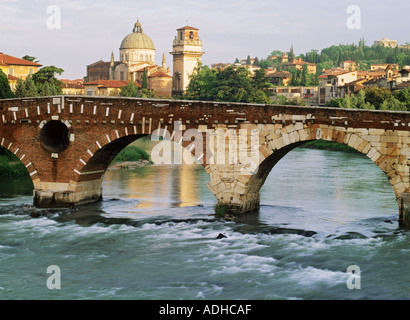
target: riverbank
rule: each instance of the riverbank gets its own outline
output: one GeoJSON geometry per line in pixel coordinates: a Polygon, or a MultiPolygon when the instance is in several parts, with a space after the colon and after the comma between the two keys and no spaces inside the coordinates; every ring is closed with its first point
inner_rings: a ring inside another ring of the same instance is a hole
{"type": "Polygon", "coordinates": [[[140,159],[141,160],[133,161],[123,161],[114,163],[107,169],[110,170],[128,169],[131,170],[140,167],[144,167],[152,164],[152,162],[148,160],[140,159]]]}
{"type": "Polygon", "coordinates": [[[17,157],[6,149],[2,148],[1,150],[0,148],[0,178],[16,177],[27,176],[28,172],[26,168],[23,163],[21,163],[17,157]]]}
{"type": "Polygon", "coordinates": [[[351,153],[358,153],[358,151],[350,147],[350,146],[335,142],[323,140],[314,140],[306,143],[299,147],[304,148],[306,148],[324,150],[337,151],[351,153]]]}

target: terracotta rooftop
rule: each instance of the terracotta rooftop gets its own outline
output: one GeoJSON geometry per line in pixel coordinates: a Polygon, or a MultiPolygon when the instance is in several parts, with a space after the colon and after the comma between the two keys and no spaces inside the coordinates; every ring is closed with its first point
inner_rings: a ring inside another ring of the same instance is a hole
{"type": "Polygon", "coordinates": [[[8,75],[8,80],[10,80],[17,81],[18,79],[18,78],[9,74],[8,75]]]}
{"type": "Polygon", "coordinates": [[[82,89],[84,88],[83,81],[82,79],[71,80],[65,79],[60,79],[62,89],[63,88],[71,88],[82,89]]]}
{"type": "Polygon", "coordinates": [[[19,65],[28,66],[41,67],[42,65],[37,63],[22,59],[5,54],[1,52],[0,53],[0,63],[3,65],[19,65]]]}
{"type": "Polygon", "coordinates": [[[172,78],[172,76],[162,71],[157,71],[155,72],[147,77],[150,77],[148,78],[153,77],[168,77],[172,78]]]}
{"type": "Polygon", "coordinates": [[[192,27],[187,25],[187,26],[176,29],[178,30],[199,30],[199,29],[192,27]]]}
{"type": "MultiPolygon", "coordinates": [[[[98,85],[98,87],[113,88],[121,88],[129,84],[129,81],[113,80],[97,80],[95,81],[88,82],[83,84],[86,85],[98,85]]],[[[140,86],[137,82],[137,86],[141,87],[140,86]]]]}
{"type": "Polygon", "coordinates": [[[266,77],[272,78],[273,77],[278,77],[289,78],[291,77],[291,73],[286,71],[275,71],[277,72],[267,74],[266,77]]]}

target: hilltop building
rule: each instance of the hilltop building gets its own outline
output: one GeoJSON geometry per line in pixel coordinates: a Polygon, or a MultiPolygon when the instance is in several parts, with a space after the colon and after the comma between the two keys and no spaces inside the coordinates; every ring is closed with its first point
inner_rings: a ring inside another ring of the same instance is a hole
{"type": "Polygon", "coordinates": [[[304,65],[307,65],[307,73],[310,74],[315,74],[316,72],[316,64],[303,61],[302,60],[300,57],[296,60],[294,60],[291,62],[284,63],[284,68],[287,69],[291,68],[295,68],[299,70],[302,70],[304,65]]]}
{"type": "Polygon", "coordinates": [[[384,39],[374,41],[374,45],[381,45],[381,46],[394,48],[397,47],[397,42],[396,40],[392,40],[387,38],[382,38],[384,39]]]}
{"type": "Polygon", "coordinates": [[[357,65],[356,61],[350,60],[345,60],[340,63],[340,68],[341,68],[348,71],[356,71],[357,69],[357,65]]]}

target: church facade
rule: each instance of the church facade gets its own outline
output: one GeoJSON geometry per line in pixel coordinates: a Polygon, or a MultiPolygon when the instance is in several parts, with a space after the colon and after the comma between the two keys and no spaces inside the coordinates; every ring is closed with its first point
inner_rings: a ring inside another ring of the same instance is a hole
{"type": "Polygon", "coordinates": [[[110,62],[98,61],[87,66],[87,74],[84,78],[84,84],[101,80],[120,81],[132,81],[141,87],[145,73],[147,78],[147,88],[154,91],[155,94],[160,97],[170,97],[174,92],[182,93],[186,88],[189,78],[202,54],[202,43],[198,35],[198,29],[190,27],[184,27],[177,30],[177,35],[174,41],[173,52],[171,52],[174,58],[173,69],[173,76],[166,64],[165,52],[163,55],[161,66],[155,64],[155,57],[156,51],[154,43],[150,37],[144,33],[141,23],[137,20],[131,33],[126,36],[121,42],[119,50],[119,61],[114,59],[114,53],[111,54],[110,62]]]}

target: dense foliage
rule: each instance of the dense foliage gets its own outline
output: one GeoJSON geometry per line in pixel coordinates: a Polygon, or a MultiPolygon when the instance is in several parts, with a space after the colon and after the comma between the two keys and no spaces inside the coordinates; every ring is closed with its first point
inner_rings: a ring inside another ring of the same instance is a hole
{"type": "Polygon", "coordinates": [[[138,147],[134,146],[128,146],[122,150],[115,158],[113,161],[115,162],[122,161],[132,161],[145,160],[149,160],[150,157],[146,151],[138,147]]]}
{"type": "Polygon", "coordinates": [[[183,98],[191,100],[212,101],[241,102],[248,103],[271,103],[270,94],[266,91],[271,85],[265,76],[265,71],[262,69],[256,71],[252,77],[246,68],[242,67],[230,66],[222,71],[208,68],[208,66],[203,66],[199,64],[194,71],[190,78],[190,82],[183,98]]]}
{"type": "Polygon", "coordinates": [[[62,95],[62,90],[61,83],[56,77],[57,74],[60,75],[65,71],[63,69],[52,66],[47,66],[42,68],[36,73],[32,75],[27,76],[25,80],[19,78],[17,81],[16,89],[14,94],[17,98],[24,97],[51,96],[54,95],[62,95]]]}
{"type": "Polygon", "coordinates": [[[10,85],[8,80],[8,76],[0,69],[0,99],[2,99],[13,98],[14,96],[13,92],[11,90],[10,85]]]}
{"type": "Polygon", "coordinates": [[[332,107],[363,109],[389,110],[404,111],[410,111],[410,88],[408,88],[391,92],[385,88],[370,87],[359,91],[356,95],[353,94],[349,97],[340,98],[329,101],[326,105],[332,107]]]}
{"type": "Polygon", "coordinates": [[[8,150],[2,147],[0,147],[0,177],[12,177],[23,176],[28,175],[28,172],[26,168],[22,162],[12,153],[8,150]]]}
{"type": "MultiPolygon", "coordinates": [[[[360,70],[369,70],[371,64],[384,63],[398,64],[401,68],[405,65],[410,65],[410,48],[394,48],[375,45],[369,46],[365,45],[365,41],[362,37],[358,44],[343,44],[335,45],[322,49],[321,51],[314,49],[304,54],[300,54],[299,56],[304,61],[317,64],[318,73],[325,69],[339,66],[342,61],[349,60],[357,61],[360,70]]],[[[264,68],[273,67],[279,70],[283,70],[283,65],[280,61],[280,57],[282,56],[282,52],[277,50],[273,50],[270,56],[278,56],[278,59],[274,60],[266,59],[258,59],[258,64],[253,64],[264,68]]],[[[290,57],[290,52],[287,53],[290,57]]]]}
{"type": "Polygon", "coordinates": [[[155,93],[151,90],[146,88],[140,88],[135,82],[131,82],[125,86],[121,88],[120,95],[120,96],[125,97],[133,97],[152,98],[156,98],[156,97],[155,93]]]}

